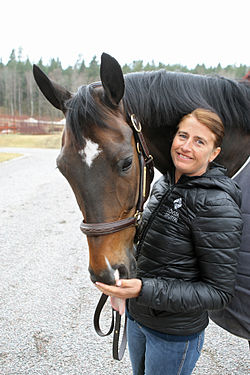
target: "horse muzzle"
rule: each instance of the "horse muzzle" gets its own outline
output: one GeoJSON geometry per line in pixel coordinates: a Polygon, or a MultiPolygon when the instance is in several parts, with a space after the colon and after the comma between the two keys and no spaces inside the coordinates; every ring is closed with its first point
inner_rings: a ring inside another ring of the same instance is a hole
{"type": "Polygon", "coordinates": [[[119,275],[118,279],[126,279],[130,278],[135,277],[136,269],[136,264],[135,259],[132,255],[128,266],[124,264],[116,264],[111,266],[108,262],[107,266],[108,267],[98,272],[94,272],[94,271],[90,266],[89,268],[90,278],[93,283],[98,282],[99,282],[110,285],[115,285],[117,279],[117,275],[119,275]]]}

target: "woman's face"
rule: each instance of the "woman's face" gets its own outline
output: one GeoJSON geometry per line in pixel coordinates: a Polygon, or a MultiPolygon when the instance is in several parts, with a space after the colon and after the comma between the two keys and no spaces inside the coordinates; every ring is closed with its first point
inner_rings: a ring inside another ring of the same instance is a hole
{"type": "Polygon", "coordinates": [[[179,128],[174,138],[171,149],[171,156],[176,169],[175,174],[176,183],[182,174],[190,176],[199,176],[206,172],[209,162],[213,161],[220,152],[220,147],[215,148],[214,144],[215,142],[215,135],[206,126],[202,124],[194,117],[188,117],[179,124],[179,128]]]}

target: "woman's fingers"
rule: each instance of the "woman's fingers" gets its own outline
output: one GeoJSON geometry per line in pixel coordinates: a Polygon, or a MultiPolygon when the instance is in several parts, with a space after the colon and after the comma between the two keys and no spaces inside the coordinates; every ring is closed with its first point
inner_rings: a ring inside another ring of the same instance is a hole
{"type": "Polygon", "coordinates": [[[96,284],[97,288],[105,294],[116,297],[123,298],[133,298],[138,296],[140,292],[142,284],[141,280],[139,279],[120,279],[119,281],[118,279],[116,286],[108,285],[98,282],[96,282],[96,284]]]}

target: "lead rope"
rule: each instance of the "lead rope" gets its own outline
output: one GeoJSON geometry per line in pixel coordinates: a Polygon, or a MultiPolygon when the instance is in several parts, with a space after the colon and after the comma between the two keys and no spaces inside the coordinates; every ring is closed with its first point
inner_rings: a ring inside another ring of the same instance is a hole
{"type": "Polygon", "coordinates": [[[119,343],[121,323],[121,316],[118,311],[115,311],[112,307],[112,318],[111,325],[107,333],[105,333],[101,330],[99,322],[100,322],[100,316],[103,308],[107,300],[108,296],[104,294],[102,294],[96,308],[94,315],[94,327],[96,332],[99,336],[104,337],[110,335],[114,331],[113,338],[113,358],[117,360],[121,361],[124,355],[127,343],[127,336],[126,331],[127,321],[127,317],[125,314],[125,319],[123,333],[120,348],[119,347],[119,343]]]}

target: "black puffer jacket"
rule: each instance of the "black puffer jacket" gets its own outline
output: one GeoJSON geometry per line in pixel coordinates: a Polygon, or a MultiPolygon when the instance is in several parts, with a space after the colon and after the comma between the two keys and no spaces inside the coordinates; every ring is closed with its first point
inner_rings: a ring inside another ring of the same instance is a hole
{"type": "Polygon", "coordinates": [[[222,309],[233,297],[237,263],[237,255],[240,245],[242,226],[242,221],[240,209],[241,194],[237,185],[225,175],[226,169],[215,164],[203,176],[189,177],[182,175],[177,184],[173,184],[173,179],[170,175],[162,176],[158,182],[154,185],[149,203],[145,209],[139,235],[139,244],[137,248],[137,261],[138,267],[137,276],[143,280],[143,286],[139,297],[129,300],[128,306],[129,314],[136,320],[145,326],[161,332],[178,335],[189,335],[203,330],[208,324],[208,310],[222,309]]]}

